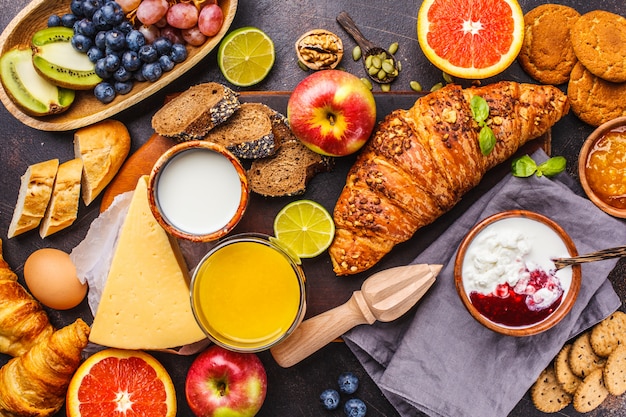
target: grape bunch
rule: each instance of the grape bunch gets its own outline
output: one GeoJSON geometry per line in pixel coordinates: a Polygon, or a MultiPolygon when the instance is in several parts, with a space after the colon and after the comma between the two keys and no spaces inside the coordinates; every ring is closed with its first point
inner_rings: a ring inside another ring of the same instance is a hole
{"type": "Polygon", "coordinates": [[[203,27],[208,34],[205,27],[210,20],[213,31],[219,21],[219,26],[214,33],[218,33],[224,18],[218,4],[211,4],[211,9],[218,8],[220,13],[204,13],[204,18],[200,19],[208,5],[199,10],[193,3],[175,3],[171,7],[166,0],[71,0],[70,11],[62,16],[53,15],[48,18],[48,26],[64,26],[73,28],[72,44],[76,50],[85,53],[94,64],[96,73],[103,79],[94,89],[94,96],[103,103],[109,103],[119,94],[126,94],[131,91],[135,82],[155,82],[166,72],[171,71],[176,64],[184,61],[188,54],[186,45],[200,46],[209,37],[200,31],[203,27]],[[187,6],[191,6],[197,11],[194,15],[187,6]],[[184,24],[187,28],[182,30],[179,26],[184,24]],[[177,5],[186,5],[182,9],[177,5]]]}

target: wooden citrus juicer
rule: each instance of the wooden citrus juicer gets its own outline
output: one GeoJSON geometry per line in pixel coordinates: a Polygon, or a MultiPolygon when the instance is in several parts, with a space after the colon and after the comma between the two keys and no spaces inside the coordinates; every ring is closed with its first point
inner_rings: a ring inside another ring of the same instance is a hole
{"type": "Polygon", "coordinates": [[[404,314],[416,304],[431,286],[443,265],[414,264],[387,269],[376,273],[364,281],[360,290],[355,291],[346,303],[302,322],[287,339],[270,349],[272,355],[278,364],[283,367],[289,367],[301,361],[337,338],[355,326],[363,324],[371,324],[376,321],[387,322],[395,320],[404,314]]]}

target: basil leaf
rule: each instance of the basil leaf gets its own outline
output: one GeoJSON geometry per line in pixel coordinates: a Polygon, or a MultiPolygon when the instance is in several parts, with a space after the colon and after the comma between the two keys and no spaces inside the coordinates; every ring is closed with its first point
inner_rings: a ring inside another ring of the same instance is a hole
{"type": "Polygon", "coordinates": [[[550,177],[558,174],[564,171],[566,167],[566,161],[565,157],[561,156],[556,156],[551,158],[540,164],[537,168],[537,175],[540,176],[541,174],[550,177]]]}
{"type": "Polygon", "coordinates": [[[524,155],[524,156],[517,158],[512,161],[512,175],[518,177],[529,177],[534,174],[537,170],[537,166],[534,160],[528,155],[524,155]]]}
{"type": "Polygon", "coordinates": [[[490,154],[494,147],[496,143],[496,139],[494,133],[490,127],[485,125],[481,129],[479,133],[479,143],[482,154],[486,156],[490,154]]]}
{"type": "Polygon", "coordinates": [[[489,107],[487,102],[483,97],[477,96],[473,96],[470,102],[470,106],[473,117],[477,123],[482,126],[482,123],[488,118],[489,114],[489,107]]]}

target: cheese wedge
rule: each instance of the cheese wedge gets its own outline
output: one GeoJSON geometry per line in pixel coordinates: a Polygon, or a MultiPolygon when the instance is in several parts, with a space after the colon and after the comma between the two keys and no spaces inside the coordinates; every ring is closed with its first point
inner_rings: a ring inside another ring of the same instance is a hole
{"type": "Polygon", "coordinates": [[[142,176],[139,180],[119,235],[108,276],[99,305],[94,318],[89,338],[91,342],[110,347],[125,349],[143,349],[148,350],[172,348],[198,342],[206,337],[197,324],[191,309],[188,271],[177,244],[156,221],[149,207],[147,187],[147,176],[142,176]]]}

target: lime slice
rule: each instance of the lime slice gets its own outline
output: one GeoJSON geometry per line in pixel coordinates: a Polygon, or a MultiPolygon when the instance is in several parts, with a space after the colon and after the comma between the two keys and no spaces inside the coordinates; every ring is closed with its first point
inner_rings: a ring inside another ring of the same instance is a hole
{"type": "Polygon", "coordinates": [[[309,200],[298,200],[288,204],[279,211],[274,221],[274,235],[277,240],[300,258],[312,258],[319,255],[329,247],[333,239],[335,231],[335,226],[332,218],[328,211],[319,203],[309,200]]]}
{"type": "Polygon", "coordinates": [[[252,27],[244,27],[233,31],[224,38],[220,44],[217,57],[219,68],[226,79],[231,83],[237,86],[250,86],[258,83],[264,79],[272,68],[275,58],[274,44],[270,37],[258,28],[252,27]]]}

